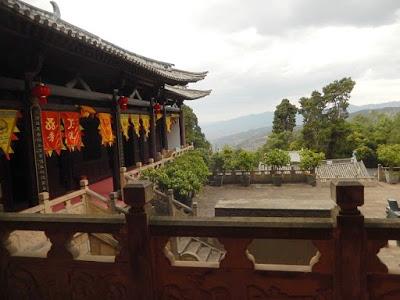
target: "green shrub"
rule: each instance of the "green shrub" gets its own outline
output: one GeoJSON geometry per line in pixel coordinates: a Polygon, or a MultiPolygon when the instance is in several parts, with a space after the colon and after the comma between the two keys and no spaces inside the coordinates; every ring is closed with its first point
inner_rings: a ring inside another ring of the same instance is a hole
{"type": "Polygon", "coordinates": [[[390,167],[395,167],[400,166],[400,144],[385,144],[383,145],[379,145],[377,151],[378,160],[385,166],[390,167]]]}
{"type": "Polygon", "coordinates": [[[316,168],[320,165],[321,161],[325,159],[325,154],[322,152],[315,152],[311,150],[307,149],[304,149],[300,151],[300,168],[303,170],[309,171],[312,173],[314,172],[316,168]]]}
{"type": "Polygon", "coordinates": [[[290,164],[290,157],[287,151],[279,149],[274,149],[267,151],[264,155],[264,163],[272,167],[273,170],[276,170],[282,167],[290,164]]]}
{"type": "Polygon", "coordinates": [[[254,170],[258,165],[259,159],[258,161],[256,153],[250,151],[240,150],[239,150],[236,156],[235,167],[235,169],[249,172],[250,171],[254,170]]]}
{"type": "Polygon", "coordinates": [[[208,168],[200,152],[192,151],[177,158],[163,167],[158,169],[148,169],[142,172],[142,177],[151,181],[157,185],[159,189],[165,192],[169,189],[173,189],[175,198],[178,200],[183,202],[196,194],[207,181],[209,173],[208,168]]]}

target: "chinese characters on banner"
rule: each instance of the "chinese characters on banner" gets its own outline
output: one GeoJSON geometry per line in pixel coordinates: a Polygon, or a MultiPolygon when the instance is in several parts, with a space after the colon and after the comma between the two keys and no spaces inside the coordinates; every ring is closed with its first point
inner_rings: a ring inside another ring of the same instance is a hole
{"type": "Polygon", "coordinates": [[[20,132],[16,126],[16,121],[19,115],[18,111],[12,110],[0,110],[0,148],[4,153],[7,160],[11,159],[10,158],[9,154],[12,154],[13,152],[11,145],[11,141],[17,140],[15,133],[20,132]]]}
{"type": "Polygon", "coordinates": [[[107,113],[98,113],[97,116],[100,122],[98,129],[100,134],[102,138],[102,145],[105,145],[112,146],[114,142],[115,137],[112,131],[111,120],[111,114],[107,113]]]}
{"type": "Polygon", "coordinates": [[[42,119],[42,131],[44,150],[47,156],[51,156],[54,150],[59,156],[63,147],[62,142],[61,130],[60,117],[60,113],[58,112],[46,111],[42,111],[41,115],[42,119]]]}
{"type": "Polygon", "coordinates": [[[69,151],[75,151],[76,148],[79,152],[80,151],[82,146],[83,146],[81,133],[81,129],[82,129],[79,122],[80,116],[80,114],[76,112],[62,112],[61,114],[61,118],[63,122],[64,126],[64,130],[65,144],[69,151]]]}

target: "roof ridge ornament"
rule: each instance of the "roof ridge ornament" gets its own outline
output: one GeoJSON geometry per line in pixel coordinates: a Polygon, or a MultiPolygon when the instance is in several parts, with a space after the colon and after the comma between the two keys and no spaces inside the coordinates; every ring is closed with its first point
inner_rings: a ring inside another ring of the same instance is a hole
{"type": "Polygon", "coordinates": [[[54,1],[50,1],[51,4],[53,9],[53,17],[56,21],[57,20],[61,18],[61,14],[58,4],[54,1]]]}

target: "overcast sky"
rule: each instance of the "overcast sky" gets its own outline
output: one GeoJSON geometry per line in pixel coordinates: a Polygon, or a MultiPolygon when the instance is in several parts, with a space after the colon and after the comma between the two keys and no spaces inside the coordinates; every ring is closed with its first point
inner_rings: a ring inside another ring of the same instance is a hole
{"type": "MultiPolygon", "coordinates": [[[[247,0],[205,0],[199,1],[177,0],[134,0],[93,1],[85,0],[56,0],[60,8],[62,18],[128,50],[153,58],[173,63],[179,68],[194,71],[210,71],[207,79],[190,87],[213,90],[211,96],[188,103],[197,113],[201,124],[274,109],[282,98],[289,98],[294,104],[300,98],[336,79],[350,75],[357,83],[350,103],[357,105],[400,100],[400,1],[396,0],[247,0]]],[[[51,11],[51,5],[46,0],[25,0],[29,3],[51,11]]]]}

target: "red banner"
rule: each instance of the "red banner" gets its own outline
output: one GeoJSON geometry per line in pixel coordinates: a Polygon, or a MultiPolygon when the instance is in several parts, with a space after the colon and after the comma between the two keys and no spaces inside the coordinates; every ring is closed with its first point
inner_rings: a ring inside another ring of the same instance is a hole
{"type": "Polygon", "coordinates": [[[83,146],[82,142],[81,129],[79,120],[80,118],[80,114],[76,112],[62,112],[61,114],[61,118],[64,125],[64,129],[65,145],[68,149],[70,151],[75,151],[76,148],[79,152],[80,151],[82,146],[83,146]]]}
{"type": "Polygon", "coordinates": [[[46,154],[51,156],[53,151],[60,155],[62,148],[61,132],[60,119],[60,113],[56,112],[48,111],[42,111],[41,118],[42,116],[42,132],[44,148],[46,154]]]}

